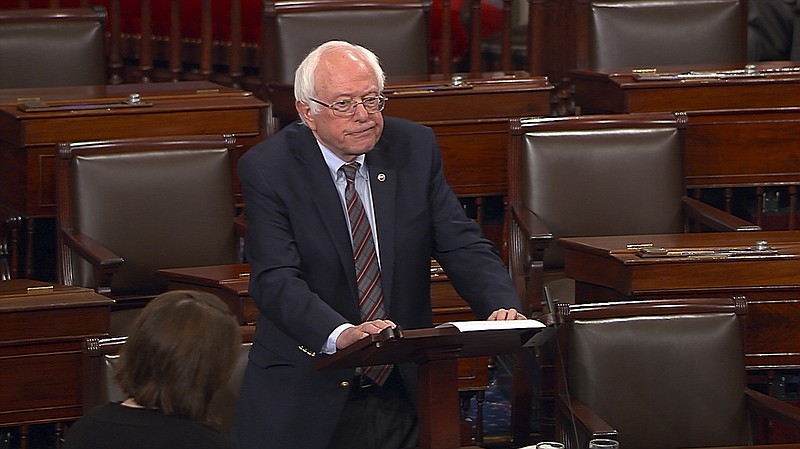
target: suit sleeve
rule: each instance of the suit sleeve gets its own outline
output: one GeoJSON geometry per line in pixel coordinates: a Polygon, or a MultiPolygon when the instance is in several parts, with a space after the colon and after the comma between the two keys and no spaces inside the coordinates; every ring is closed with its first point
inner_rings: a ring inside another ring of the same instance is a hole
{"type": "Polygon", "coordinates": [[[520,311],[519,297],[499,254],[492,242],[484,238],[482,231],[475,221],[467,217],[461,204],[445,180],[439,148],[433,144],[430,181],[430,208],[432,215],[434,246],[434,256],[441,264],[457,292],[468,302],[479,318],[486,318],[493,311],[499,308],[515,308],[520,311]]]}
{"type": "Polygon", "coordinates": [[[322,348],[332,329],[348,321],[324,301],[310,288],[305,279],[301,267],[301,259],[292,222],[292,215],[288,209],[287,202],[293,200],[284,195],[290,179],[280,179],[280,173],[270,172],[265,162],[254,158],[239,166],[239,174],[246,200],[246,210],[248,225],[246,256],[251,268],[251,294],[261,314],[269,318],[281,331],[306,347],[316,351],[322,348]]]}

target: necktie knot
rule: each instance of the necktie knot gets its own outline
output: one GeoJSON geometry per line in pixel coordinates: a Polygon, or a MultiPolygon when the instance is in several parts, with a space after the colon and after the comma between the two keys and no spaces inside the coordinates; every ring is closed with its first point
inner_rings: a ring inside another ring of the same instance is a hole
{"type": "Polygon", "coordinates": [[[347,164],[342,165],[341,167],[348,182],[354,182],[356,174],[361,164],[357,162],[352,162],[347,164]]]}

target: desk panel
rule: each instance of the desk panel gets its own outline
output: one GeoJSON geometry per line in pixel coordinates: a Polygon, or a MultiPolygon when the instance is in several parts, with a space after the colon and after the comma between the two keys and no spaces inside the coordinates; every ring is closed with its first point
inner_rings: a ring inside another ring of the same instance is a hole
{"type": "Polygon", "coordinates": [[[584,69],[571,71],[570,76],[574,85],[576,106],[580,107],[582,113],[618,113],[698,110],[732,108],[752,108],[794,106],[800,105],[800,66],[790,60],[753,63],[753,74],[748,76],[744,73],[744,65],[723,64],[698,66],[662,66],[651,68],[645,73],[635,73],[631,68],[617,69],[584,69]],[[639,80],[640,76],[648,76],[650,80],[639,80]],[[664,76],[660,80],[656,75],[664,76]]]}
{"type": "Polygon", "coordinates": [[[62,286],[21,279],[0,282],[0,385],[0,426],[16,426],[35,423],[71,421],[82,415],[82,349],[83,339],[90,336],[99,337],[108,335],[111,299],[97,294],[90,289],[62,286]]]}

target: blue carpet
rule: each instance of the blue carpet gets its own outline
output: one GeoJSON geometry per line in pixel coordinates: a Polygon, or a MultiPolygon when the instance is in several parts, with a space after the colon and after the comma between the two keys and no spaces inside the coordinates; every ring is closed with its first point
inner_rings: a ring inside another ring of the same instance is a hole
{"type": "MultiPolygon", "coordinates": [[[[511,385],[510,366],[507,361],[500,357],[495,359],[489,374],[489,386],[485,392],[483,406],[483,431],[484,437],[511,437],[511,385]]],[[[477,420],[477,395],[473,394],[463,412],[463,417],[473,422],[473,429],[477,420]]],[[[531,433],[539,433],[539,420],[538,405],[534,400],[534,408],[532,412],[531,433]]]]}
{"type": "MultiPolygon", "coordinates": [[[[500,388],[496,386],[492,386],[486,390],[483,406],[483,428],[484,436],[503,436],[510,435],[510,426],[511,406],[509,398],[505,397],[500,388]]],[[[474,423],[476,422],[477,408],[477,399],[474,395],[470,401],[469,410],[466,416],[474,423]]]]}

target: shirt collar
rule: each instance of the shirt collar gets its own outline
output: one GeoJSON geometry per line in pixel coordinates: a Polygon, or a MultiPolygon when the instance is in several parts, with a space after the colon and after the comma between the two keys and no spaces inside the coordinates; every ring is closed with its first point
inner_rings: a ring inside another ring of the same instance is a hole
{"type": "MultiPolygon", "coordinates": [[[[322,143],[318,141],[319,146],[326,163],[329,169],[332,179],[336,180],[338,176],[339,168],[349,162],[345,162],[326,147],[322,143]]],[[[365,154],[361,154],[354,159],[354,162],[359,162],[361,165],[358,172],[364,177],[365,163],[365,154]]]]}

